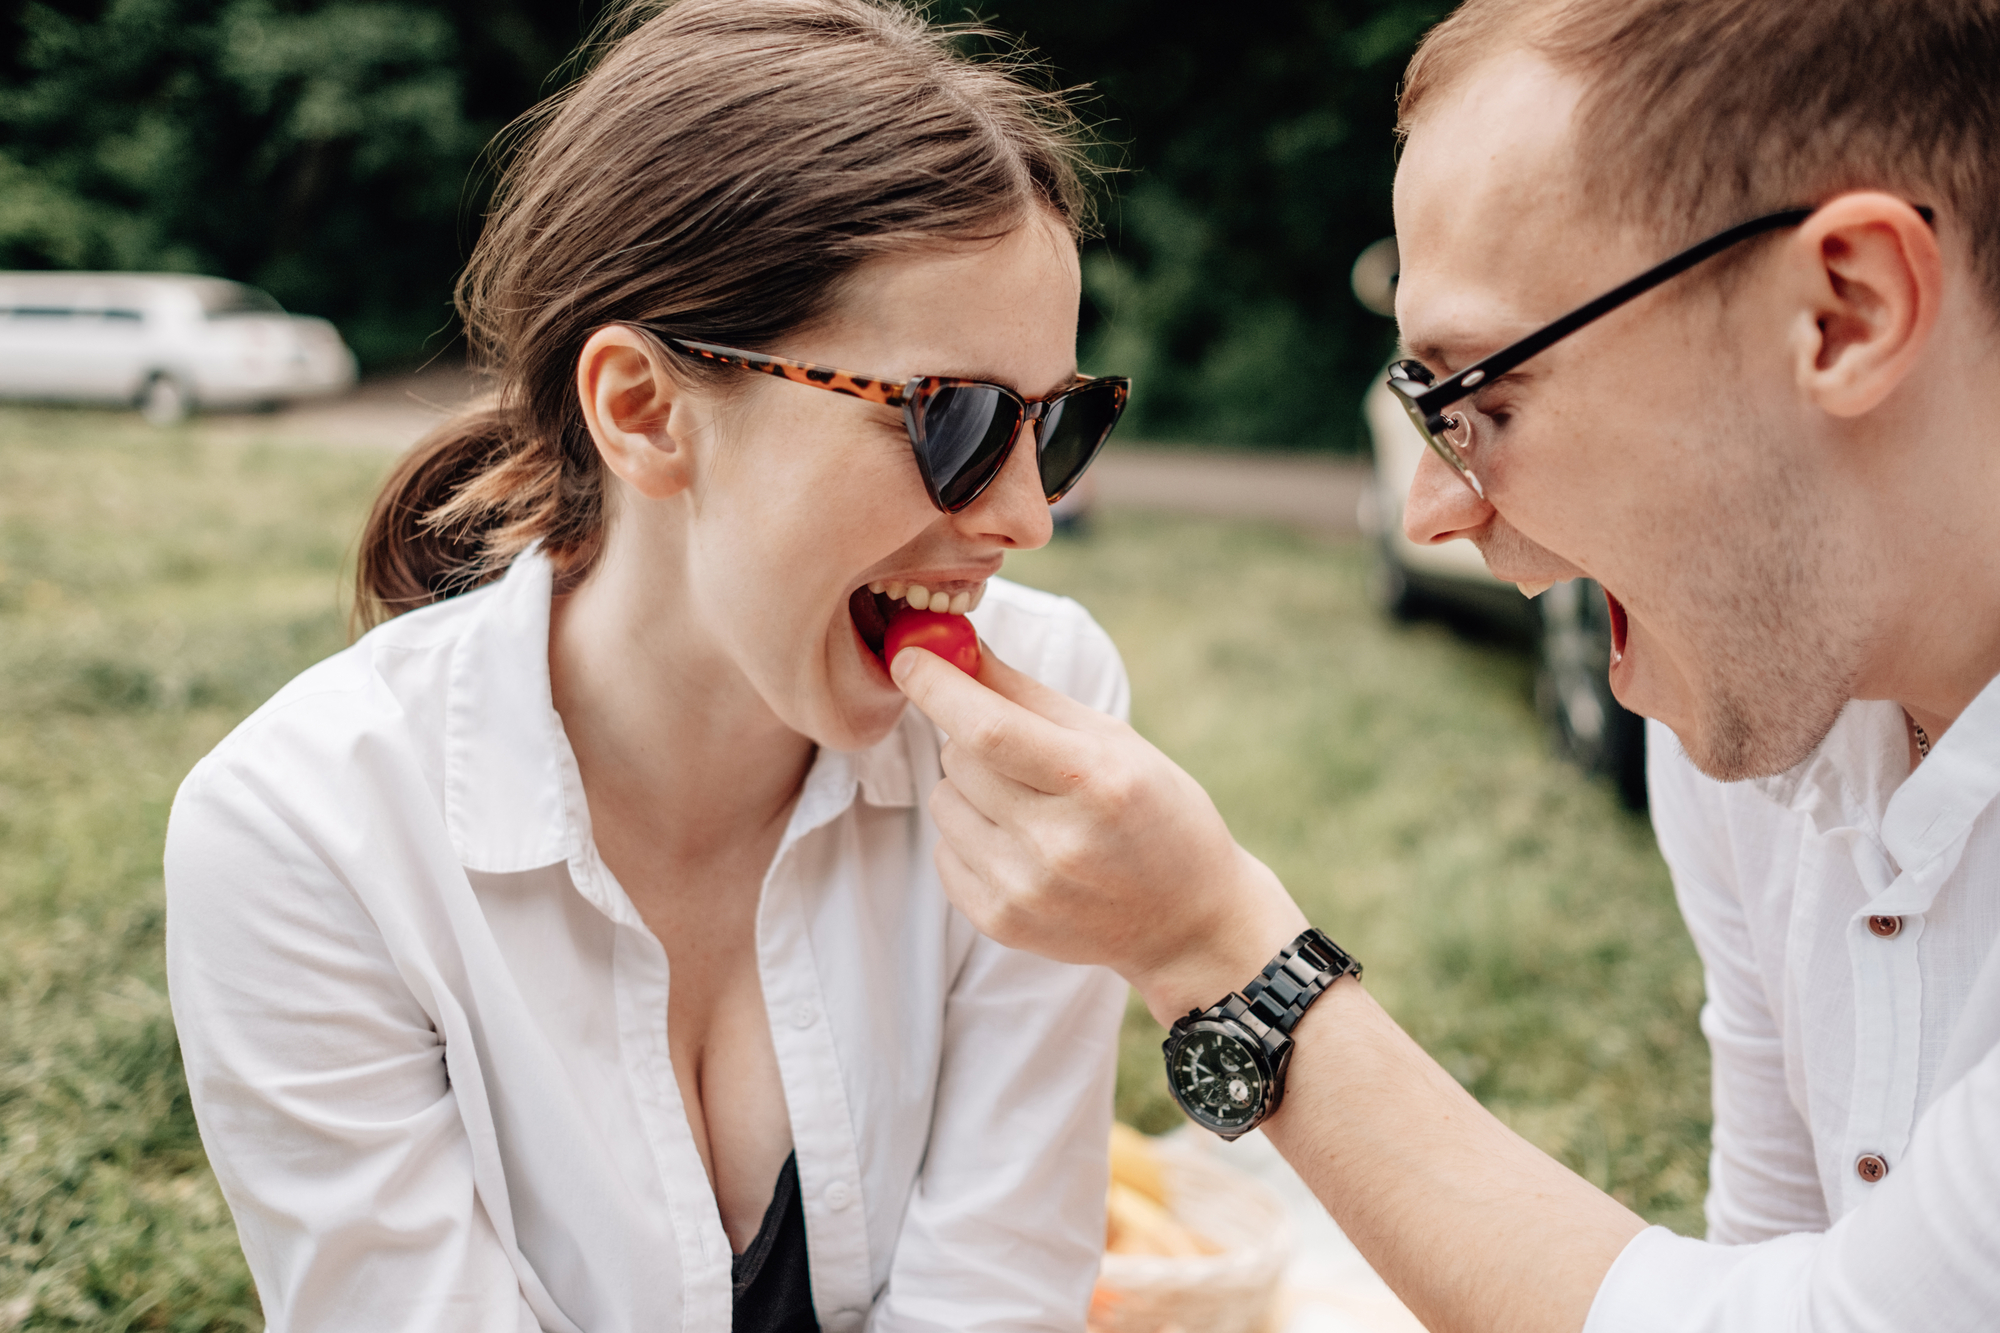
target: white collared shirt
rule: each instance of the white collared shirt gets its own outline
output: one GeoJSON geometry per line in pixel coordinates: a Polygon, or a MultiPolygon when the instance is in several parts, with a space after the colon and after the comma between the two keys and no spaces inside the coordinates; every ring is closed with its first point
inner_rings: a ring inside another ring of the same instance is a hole
{"type": "Polygon", "coordinates": [[[1666,728],[1648,724],[1653,821],[1704,966],[1708,994],[1701,1021],[1713,1053],[1714,1132],[1706,1243],[1652,1228],[1635,1238],[1606,1275],[1586,1333],[1926,1333],[2000,1329],[2000,808],[2000,680],[1981,693],[1912,773],[1902,712],[1893,702],[1851,703],[1815,755],[1781,777],[1727,786],[1700,776],[1666,728]]]}
{"type": "MultiPolygon", "coordinates": [[[[577,767],[551,700],[547,660],[551,568],[530,552],[498,584],[391,621],[288,685],[194,769],[175,801],[166,856],[169,985],[195,1111],[273,1330],[561,1330],[567,1333],[725,1332],[731,1325],[730,1251],[668,1059],[668,957],[596,853],[577,767]]],[[[923,802],[940,775],[936,729],[910,709],[889,737],[866,752],[818,754],[763,885],[756,924],[762,986],[795,1142],[815,1308],[825,1330],[1080,1330],[1102,1245],[1107,1133],[1124,987],[1110,972],[1051,963],[988,941],[945,901],[931,859],[937,835],[923,802]]],[[[1112,643],[1076,603],[995,580],[974,620],[1003,658],[1093,707],[1123,715],[1128,686],[1112,643]]]]}

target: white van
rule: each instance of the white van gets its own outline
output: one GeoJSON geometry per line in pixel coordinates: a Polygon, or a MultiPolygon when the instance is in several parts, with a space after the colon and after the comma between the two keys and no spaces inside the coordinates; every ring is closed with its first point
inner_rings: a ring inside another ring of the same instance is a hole
{"type": "Polygon", "coordinates": [[[0,271],[0,398],[139,406],[149,421],[176,421],[198,407],[251,407],[343,391],[356,380],[356,360],[330,322],[287,314],[271,296],[255,288],[216,278],[166,274],[0,271]]]}

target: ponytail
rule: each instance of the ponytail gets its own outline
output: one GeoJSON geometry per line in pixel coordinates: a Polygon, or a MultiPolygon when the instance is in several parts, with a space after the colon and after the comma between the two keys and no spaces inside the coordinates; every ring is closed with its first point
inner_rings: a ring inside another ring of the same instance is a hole
{"type": "Polygon", "coordinates": [[[520,439],[502,407],[484,406],[467,411],[441,424],[402,457],[381,487],[365,525],[357,560],[357,596],[352,615],[357,629],[367,629],[397,615],[470,590],[497,577],[520,551],[540,537],[557,561],[559,583],[565,573],[580,573],[594,553],[600,497],[595,468],[566,469],[560,451],[520,439]],[[566,479],[566,470],[583,473],[566,479]]]}

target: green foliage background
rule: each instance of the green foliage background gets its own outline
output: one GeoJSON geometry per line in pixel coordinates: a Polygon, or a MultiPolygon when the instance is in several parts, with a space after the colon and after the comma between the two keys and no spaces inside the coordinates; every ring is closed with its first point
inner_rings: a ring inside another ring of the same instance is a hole
{"type": "MultiPolygon", "coordinates": [[[[568,77],[568,55],[597,18],[597,0],[0,0],[0,267],[203,270],[259,284],[293,309],[333,317],[367,365],[410,363],[451,344],[450,282],[475,236],[488,182],[478,168],[482,148],[504,124],[568,77]]],[[[1098,89],[1088,111],[1104,128],[1117,196],[1105,209],[1106,236],[1086,253],[1085,361],[1136,378],[1133,436],[1317,449],[1353,447],[1358,390],[1388,350],[1389,326],[1351,301],[1346,272],[1362,246],[1388,233],[1394,89],[1415,38],[1449,6],[1438,0],[1280,0],[1241,23],[1213,13],[1192,24],[1141,0],[938,0],[937,18],[978,17],[1037,46],[1061,83],[1098,89]]]]}

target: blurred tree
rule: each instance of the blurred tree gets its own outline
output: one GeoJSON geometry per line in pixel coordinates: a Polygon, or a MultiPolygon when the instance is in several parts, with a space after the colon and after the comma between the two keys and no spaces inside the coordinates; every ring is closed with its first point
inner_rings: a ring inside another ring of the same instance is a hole
{"type": "Polygon", "coordinates": [[[1347,285],[1351,264],[1365,245],[1391,233],[1394,105],[1402,70],[1418,37],[1452,7],[1446,0],[1275,0],[1235,19],[1136,0],[989,0],[964,7],[1006,32],[1026,34],[1066,83],[1094,83],[1107,137],[1123,151],[1101,242],[1085,251],[1087,364],[1135,377],[1131,430],[1135,436],[1323,449],[1355,446],[1358,396],[1394,344],[1390,323],[1359,308],[1347,285]]]}
{"type": "MultiPolygon", "coordinates": [[[[474,167],[493,132],[557,85],[598,0],[0,0],[0,267],[167,268],[213,272],[260,284],[293,308],[334,317],[368,363],[409,361],[451,337],[450,282],[470,245],[488,184],[474,167]]],[[[1131,434],[1296,448],[1351,448],[1358,392],[1389,349],[1388,324],[1358,308],[1347,289],[1348,268],[1362,247],[1388,232],[1395,85],[1416,37],[1450,6],[1443,0],[1273,0],[1244,23],[1128,0],[936,0],[939,18],[975,16],[1031,40],[1065,83],[1090,83],[1120,166],[1104,216],[1106,237],[1086,250],[1085,361],[1136,377],[1131,434]]]]}
{"type": "Polygon", "coordinates": [[[396,2],[245,0],[30,0],[13,8],[0,28],[0,266],[188,270],[223,274],[263,286],[290,307],[335,318],[365,362],[410,361],[450,337],[450,283],[465,250],[463,220],[478,217],[470,170],[491,134],[539,96],[545,79],[574,45],[590,13],[528,0],[416,0],[396,2]]]}

